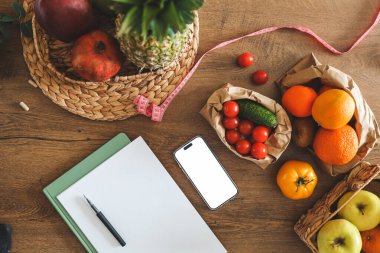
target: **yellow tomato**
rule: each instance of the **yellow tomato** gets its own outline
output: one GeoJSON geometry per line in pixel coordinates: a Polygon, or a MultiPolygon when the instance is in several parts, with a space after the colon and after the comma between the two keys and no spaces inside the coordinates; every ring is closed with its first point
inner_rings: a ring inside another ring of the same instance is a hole
{"type": "Polygon", "coordinates": [[[313,192],[317,184],[318,180],[317,176],[311,165],[305,162],[291,160],[284,163],[284,165],[280,169],[277,175],[277,183],[282,192],[284,196],[290,199],[296,200],[308,198],[313,192]]]}

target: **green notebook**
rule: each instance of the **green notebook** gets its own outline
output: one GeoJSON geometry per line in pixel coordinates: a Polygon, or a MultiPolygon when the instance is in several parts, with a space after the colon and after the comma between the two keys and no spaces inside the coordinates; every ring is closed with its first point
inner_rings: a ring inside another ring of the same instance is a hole
{"type": "Polygon", "coordinates": [[[120,133],[75,166],[42,190],[51,203],[67,224],[83,245],[87,251],[93,253],[97,252],[95,249],[70,216],[65,209],[58,200],[57,196],[65,190],[87,174],[109,158],[114,154],[130,143],[129,139],[124,133],[120,133]]]}

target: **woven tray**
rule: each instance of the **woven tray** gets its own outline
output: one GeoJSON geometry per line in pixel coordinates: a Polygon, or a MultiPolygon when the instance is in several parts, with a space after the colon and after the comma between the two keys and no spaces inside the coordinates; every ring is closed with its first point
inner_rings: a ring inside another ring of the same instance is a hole
{"type": "Polygon", "coordinates": [[[347,202],[339,209],[335,207],[337,202],[347,191],[354,191],[353,197],[361,190],[369,184],[377,184],[372,187],[375,191],[369,190],[376,194],[380,194],[380,182],[372,182],[375,178],[380,176],[380,165],[372,165],[366,162],[362,162],[354,168],[350,174],[344,180],[340,182],[328,193],[321,199],[304,215],[299,219],[295,226],[295,231],[301,239],[309,248],[313,253],[319,253],[316,240],[317,234],[320,229],[325,223],[334,218],[340,210],[347,202]]]}
{"type": "Polygon", "coordinates": [[[85,82],[74,76],[70,64],[70,53],[73,43],[64,43],[49,37],[34,19],[34,0],[25,0],[23,4],[26,14],[25,21],[32,21],[34,37],[30,39],[22,36],[23,54],[32,77],[42,92],[56,104],[73,113],[94,120],[105,120],[109,121],[126,119],[137,114],[133,100],[138,95],[142,95],[148,98],[150,102],[160,105],[182,80],[191,68],[194,63],[199,43],[199,20],[197,14],[194,23],[191,27],[192,32],[186,48],[181,56],[179,61],[157,71],[138,74],[138,69],[127,62],[124,63],[123,74],[105,82],[85,82]]]}

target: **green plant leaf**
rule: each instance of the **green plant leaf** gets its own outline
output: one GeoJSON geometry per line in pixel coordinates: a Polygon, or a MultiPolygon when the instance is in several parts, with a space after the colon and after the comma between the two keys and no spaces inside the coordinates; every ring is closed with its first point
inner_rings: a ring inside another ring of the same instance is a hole
{"type": "Polygon", "coordinates": [[[28,22],[24,23],[20,23],[20,29],[23,35],[29,38],[32,38],[33,37],[33,33],[32,26],[31,22],[28,22]]]}
{"type": "Polygon", "coordinates": [[[168,22],[175,32],[178,31],[183,31],[181,30],[185,29],[185,24],[182,22],[181,21],[178,15],[174,2],[170,2],[166,7],[165,10],[165,14],[164,16],[166,21],[168,22]]]}
{"type": "Polygon", "coordinates": [[[24,10],[22,5],[17,2],[13,2],[12,7],[14,11],[17,15],[20,18],[25,16],[26,15],[25,10],[24,10]]]}
{"type": "Polygon", "coordinates": [[[179,16],[179,17],[183,23],[188,24],[192,24],[194,21],[195,15],[194,17],[194,12],[192,11],[180,11],[178,12],[179,16]]]}
{"type": "Polygon", "coordinates": [[[178,10],[184,10],[191,11],[198,10],[203,5],[204,1],[202,0],[178,0],[180,1],[176,1],[176,5],[178,10]]]}
{"type": "Polygon", "coordinates": [[[120,29],[118,33],[118,36],[121,36],[122,34],[130,32],[132,30],[133,24],[134,23],[136,22],[138,15],[139,8],[136,6],[129,10],[122,23],[120,29]]]}
{"type": "Polygon", "coordinates": [[[5,15],[7,14],[0,13],[0,22],[7,23],[13,22],[13,21],[17,20],[17,18],[13,16],[5,15]]]}
{"type": "Polygon", "coordinates": [[[156,19],[151,22],[152,32],[152,37],[158,40],[158,41],[162,41],[168,34],[168,25],[164,20],[160,19],[156,19]]]}
{"type": "Polygon", "coordinates": [[[156,16],[159,12],[160,10],[158,7],[149,5],[145,5],[143,10],[142,17],[142,27],[141,32],[144,39],[147,37],[149,28],[152,21],[156,16]]]}
{"type": "Polygon", "coordinates": [[[3,40],[3,41],[8,38],[9,38],[9,31],[6,25],[2,24],[0,24],[0,35],[2,36],[3,40]]]}
{"type": "Polygon", "coordinates": [[[125,4],[138,5],[140,4],[140,0],[113,0],[114,2],[121,3],[125,4]]]}

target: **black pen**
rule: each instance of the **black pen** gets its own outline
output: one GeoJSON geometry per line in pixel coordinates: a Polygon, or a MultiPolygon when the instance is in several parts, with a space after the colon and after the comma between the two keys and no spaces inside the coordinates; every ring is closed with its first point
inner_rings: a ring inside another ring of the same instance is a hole
{"type": "Polygon", "coordinates": [[[95,211],[96,215],[100,220],[106,227],[120,244],[123,248],[126,244],[125,242],[122,238],[118,233],[107,219],[102,213],[101,211],[97,209],[95,205],[84,195],[83,195],[84,197],[87,201],[91,208],[95,211]]]}

